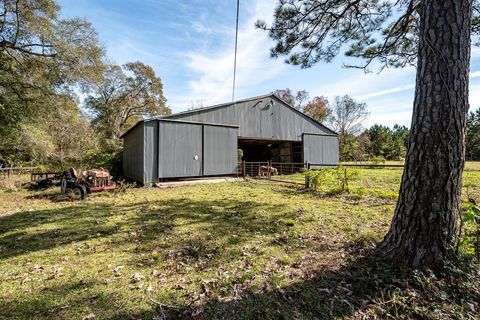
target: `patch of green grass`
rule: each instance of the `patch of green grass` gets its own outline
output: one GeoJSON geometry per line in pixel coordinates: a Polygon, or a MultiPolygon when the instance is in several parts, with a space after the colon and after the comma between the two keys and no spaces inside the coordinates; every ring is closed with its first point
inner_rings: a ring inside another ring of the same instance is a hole
{"type": "Polygon", "coordinates": [[[292,261],[290,257],[289,256],[285,256],[283,257],[282,257],[278,260],[281,265],[288,266],[292,264],[292,261]]]}
{"type": "Polygon", "coordinates": [[[285,226],[289,227],[293,227],[295,224],[295,220],[293,219],[284,219],[283,222],[285,226]]]}
{"type": "MultiPolygon", "coordinates": [[[[0,191],[0,319],[59,319],[80,319],[92,313],[99,319],[121,319],[126,318],[149,319],[164,312],[172,318],[271,318],[323,318],[328,311],[339,317],[355,317],[362,301],[368,295],[374,300],[382,290],[372,286],[372,282],[382,286],[383,271],[377,271],[360,251],[381,240],[388,228],[392,215],[402,170],[388,169],[362,169],[358,178],[351,184],[352,194],[320,195],[306,192],[294,186],[254,181],[186,186],[167,189],[143,188],[129,189],[124,193],[99,193],[77,202],[56,202],[57,188],[40,191],[0,191]],[[329,309],[335,296],[342,296],[346,302],[333,301],[334,310],[329,309]],[[363,280],[357,278],[365,272],[363,280]]],[[[472,314],[443,299],[442,314],[467,316],[472,314]]],[[[469,193],[474,197],[479,195],[479,172],[468,172],[469,193]]],[[[401,290],[399,299],[408,299],[408,294],[401,290]]],[[[449,291],[441,287],[448,298],[453,299],[449,291]]],[[[414,311],[405,303],[406,313],[414,311]]],[[[428,317],[432,311],[421,309],[428,317]]],[[[401,306],[392,305],[391,311],[401,306]]],[[[299,181],[304,177],[297,175],[299,181]]]]}

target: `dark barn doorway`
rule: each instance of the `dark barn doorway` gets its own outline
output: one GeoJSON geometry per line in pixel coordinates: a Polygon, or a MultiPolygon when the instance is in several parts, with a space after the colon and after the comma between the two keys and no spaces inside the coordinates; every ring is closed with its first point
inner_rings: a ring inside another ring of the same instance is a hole
{"type": "Polygon", "coordinates": [[[263,140],[251,139],[244,139],[240,138],[238,141],[238,148],[243,151],[243,156],[242,160],[248,162],[267,162],[265,161],[288,163],[303,163],[302,142],[292,141],[263,140]]]}

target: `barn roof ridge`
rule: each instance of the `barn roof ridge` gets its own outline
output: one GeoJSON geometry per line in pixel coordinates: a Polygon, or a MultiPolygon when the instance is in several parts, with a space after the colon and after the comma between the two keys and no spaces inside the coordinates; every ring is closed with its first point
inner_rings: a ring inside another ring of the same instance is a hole
{"type": "MultiPolygon", "coordinates": [[[[180,115],[199,112],[203,111],[208,110],[225,107],[236,104],[255,100],[263,98],[266,98],[274,96],[277,98],[273,93],[269,93],[271,94],[267,94],[248,98],[229,102],[222,103],[195,109],[183,111],[163,117],[164,118],[168,118],[180,115]]],[[[287,103],[283,101],[282,99],[282,102],[287,103]]]]}
{"type": "Polygon", "coordinates": [[[169,115],[165,116],[161,116],[153,117],[147,119],[143,119],[139,121],[119,137],[122,138],[130,131],[140,123],[145,122],[156,120],[173,120],[172,117],[194,113],[215,109],[226,107],[237,104],[251,101],[264,98],[274,98],[281,102],[288,107],[300,115],[312,121],[316,124],[326,129],[333,134],[338,135],[338,133],[319,122],[308,115],[295,108],[272,92],[271,93],[230,102],[227,102],[210,106],[195,109],[183,111],[169,115]]]}
{"type": "Polygon", "coordinates": [[[251,101],[264,98],[274,98],[281,102],[294,111],[302,116],[307,118],[312,121],[316,124],[326,129],[333,134],[338,135],[338,133],[299,110],[295,108],[287,102],[282,99],[276,95],[272,91],[271,93],[239,100],[219,104],[185,111],[180,112],[166,116],[160,117],[168,119],[172,117],[194,113],[201,112],[214,109],[226,107],[240,103],[251,101]]]}

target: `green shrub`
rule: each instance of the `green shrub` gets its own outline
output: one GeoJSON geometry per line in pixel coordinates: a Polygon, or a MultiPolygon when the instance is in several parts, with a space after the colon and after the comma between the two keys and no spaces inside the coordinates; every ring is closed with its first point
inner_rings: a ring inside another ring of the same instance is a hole
{"type": "Polygon", "coordinates": [[[323,187],[327,186],[331,186],[335,178],[335,173],[336,169],[330,168],[323,168],[319,169],[305,170],[303,173],[308,180],[310,185],[311,190],[318,190],[319,186],[323,187]]]}
{"type": "Polygon", "coordinates": [[[98,168],[100,167],[108,169],[114,180],[117,180],[121,178],[123,173],[123,152],[110,153],[107,152],[103,153],[97,153],[90,156],[88,163],[88,167],[92,168],[94,167],[98,168]]]}
{"type": "Polygon", "coordinates": [[[357,170],[348,170],[342,166],[338,166],[336,170],[336,176],[338,183],[338,187],[341,192],[345,192],[349,193],[350,191],[349,186],[349,182],[350,182],[357,179],[359,175],[359,171],[357,170]]]}
{"type": "Polygon", "coordinates": [[[317,191],[321,187],[323,191],[330,193],[337,193],[350,192],[349,183],[354,180],[356,180],[359,176],[358,170],[347,169],[341,166],[336,167],[338,168],[325,168],[309,170],[304,171],[303,173],[309,182],[311,190],[317,191]]]}
{"type": "Polygon", "coordinates": [[[242,162],[244,154],[243,150],[242,149],[238,149],[237,152],[238,162],[242,162]]]}
{"type": "Polygon", "coordinates": [[[385,164],[386,161],[384,157],[382,156],[376,156],[371,159],[374,164],[377,165],[381,164],[385,164]]]}

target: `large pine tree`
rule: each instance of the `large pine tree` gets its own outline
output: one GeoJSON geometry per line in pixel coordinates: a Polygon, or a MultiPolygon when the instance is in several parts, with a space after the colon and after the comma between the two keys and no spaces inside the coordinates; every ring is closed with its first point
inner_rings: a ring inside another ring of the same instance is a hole
{"type": "Polygon", "coordinates": [[[465,153],[465,139],[466,119],[469,107],[468,98],[471,31],[478,32],[478,4],[473,0],[399,0],[395,2],[374,0],[281,0],[275,11],[274,22],[270,27],[259,20],[258,26],[268,31],[277,44],[271,51],[273,56],[288,55],[286,62],[308,67],[320,61],[330,61],[347,45],[346,55],[363,59],[364,63],[359,68],[417,65],[417,72],[410,142],[398,201],[390,229],[384,240],[382,247],[388,255],[411,267],[441,269],[452,252],[457,235],[460,212],[460,199],[465,153]]]}

